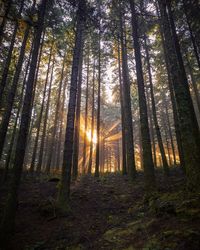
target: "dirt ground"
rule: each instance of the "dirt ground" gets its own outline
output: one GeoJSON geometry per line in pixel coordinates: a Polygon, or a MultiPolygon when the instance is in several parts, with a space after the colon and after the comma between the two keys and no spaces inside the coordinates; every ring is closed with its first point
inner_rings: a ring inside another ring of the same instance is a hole
{"type": "MultiPolygon", "coordinates": [[[[96,250],[100,249],[149,250],[200,250],[200,195],[197,193],[188,193],[184,188],[184,179],[180,169],[173,169],[169,178],[165,179],[161,171],[156,171],[157,183],[157,191],[151,198],[147,198],[144,193],[144,176],[140,172],[134,182],[119,174],[105,174],[96,180],[93,176],[85,176],[80,178],[77,182],[72,184],[71,199],[70,204],[71,210],[68,214],[60,216],[56,208],[56,197],[59,184],[43,177],[38,178],[34,178],[29,177],[24,179],[20,189],[19,200],[16,223],[16,232],[10,243],[9,250],[69,250],[89,249],[96,250]]],[[[7,188],[5,185],[1,187],[1,214],[6,195],[7,188]]]]}

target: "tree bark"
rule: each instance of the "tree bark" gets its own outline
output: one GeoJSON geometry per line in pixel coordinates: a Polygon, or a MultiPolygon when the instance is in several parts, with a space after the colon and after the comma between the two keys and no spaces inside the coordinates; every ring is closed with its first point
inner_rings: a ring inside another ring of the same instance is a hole
{"type": "Polygon", "coordinates": [[[89,52],[89,48],[87,54],[88,52],[87,65],[87,75],[86,86],[86,90],[85,107],[85,124],[84,137],[83,154],[82,171],[83,174],[87,173],[86,172],[86,157],[87,141],[87,135],[88,119],[88,96],[89,88],[88,90],[89,86],[89,73],[90,67],[89,62],[90,64],[89,52]]]}
{"type": "Polygon", "coordinates": [[[11,86],[11,88],[6,99],[6,104],[5,112],[4,112],[1,124],[0,135],[0,160],[2,155],[2,154],[6,136],[8,128],[10,118],[12,109],[13,107],[15,97],[19,79],[22,68],[24,58],[26,47],[27,41],[29,36],[30,26],[28,25],[25,31],[23,40],[17,65],[16,64],[16,69],[13,80],[11,86]]]}
{"type": "Polygon", "coordinates": [[[1,233],[0,242],[7,244],[14,230],[16,210],[17,206],[18,191],[20,183],[21,175],[22,171],[25,152],[27,135],[28,135],[28,130],[30,121],[31,107],[31,103],[34,79],[37,61],[38,53],[40,45],[40,41],[43,27],[45,13],[47,1],[43,0],[40,6],[39,10],[38,21],[38,25],[34,39],[34,44],[31,62],[30,67],[29,76],[26,85],[26,89],[23,106],[21,118],[21,122],[19,130],[19,134],[17,140],[16,150],[15,153],[13,171],[13,175],[11,180],[10,189],[5,206],[4,214],[3,214],[0,231],[1,233]]]}
{"type": "Polygon", "coordinates": [[[80,122],[81,104],[82,86],[82,79],[83,61],[83,50],[84,44],[82,44],[82,46],[79,65],[78,75],[78,79],[77,96],[76,110],[75,125],[74,140],[73,159],[73,180],[76,180],[78,176],[78,167],[79,153],[79,149],[80,131],[80,122]]]}
{"type": "Polygon", "coordinates": [[[32,157],[30,169],[30,172],[33,172],[35,169],[35,164],[37,151],[39,139],[41,125],[43,112],[44,108],[44,106],[46,94],[48,82],[50,69],[50,65],[52,56],[53,45],[52,43],[49,56],[49,60],[48,62],[46,78],[43,93],[43,97],[40,112],[38,120],[38,124],[36,136],[34,145],[32,157]]]}
{"type": "Polygon", "coordinates": [[[124,32],[122,17],[122,13],[120,11],[119,15],[120,21],[120,39],[121,45],[122,63],[122,67],[123,89],[122,93],[124,110],[125,131],[126,152],[126,164],[128,173],[133,180],[136,176],[136,169],[135,162],[134,147],[133,134],[132,113],[131,107],[130,90],[130,85],[129,72],[127,59],[127,55],[126,42],[124,38],[125,35],[124,32]]]}
{"type": "Polygon", "coordinates": [[[144,40],[145,48],[147,63],[147,67],[149,79],[150,92],[152,108],[153,119],[154,121],[157,138],[158,142],[159,148],[161,155],[163,166],[164,173],[167,177],[169,174],[169,168],[166,157],[163,144],[162,138],[159,125],[158,122],[156,110],[156,106],[154,96],[153,83],[151,69],[150,61],[149,50],[148,48],[146,35],[144,35],[144,40]]]}
{"type": "MultiPolygon", "coordinates": [[[[18,19],[15,24],[14,30],[12,36],[10,45],[7,57],[5,63],[4,70],[3,68],[2,78],[0,84],[0,109],[2,105],[2,101],[4,90],[7,82],[8,72],[9,74],[9,69],[12,57],[12,54],[14,46],[17,33],[19,25],[18,19]]],[[[19,13],[18,11],[18,15],[20,18],[24,5],[24,0],[22,0],[20,6],[19,13]]]]}
{"type": "Polygon", "coordinates": [[[122,80],[121,67],[121,63],[120,48],[119,39],[118,41],[118,69],[119,79],[120,95],[121,113],[121,118],[122,136],[122,174],[125,175],[127,174],[127,161],[126,154],[127,156],[126,149],[126,136],[125,125],[125,121],[124,112],[125,112],[123,100],[123,85],[122,80]]]}
{"type": "Polygon", "coordinates": [[[20,99],[17,112],[15,121],[12,133],[12,136],[10,142],[9,148],[6,159],[5,164],[5,170],[3,178],[3,181],[6,181],[7,179],[8,172],[9,168],[14,145],[15,139],[17,136],[17,126],[19,119],[22,106],[23,102],[23,98],[25,89],[26,78],[28,73],[29,65],[30,67],[30,62],[32,54],[33,46],[33,42],[32,44],[28,60],[26,67],[26,69],[22,86],[22,90],[21,92],[20,99]]]}
{"type": "Polygon", "coordinates": [[[64,73],[65,60],[65,56],[64,55],[63,61],[61,74],[61,78],[59,84],[58,95],[56,103],[55,117],[54,121],[54,125],[52,134],[52,138],[49,147],[49,153],[47,161],[47,163],[45,171],[46,173],[50,173],[51,163],[52,161],[53,149],[55,149],[55,141],[56,133],[57,129],[58,119],[60,104],[61,93],[63,81],[64,73]]]}
{"type": "Polygon", "coordinates": [[[151,143],[149,130],[148,123],[148,119],[147,108],[145,92],[144,85],[143,73],[140,48],[138,30],[138,23],[136,13],[134,0],[130,0],[131,11],[132,17],[132,26],[133,40],[135,52],[136,69],[137,77],[138,92],[139,98],[140,120],[141,131],[141,135],[143,154],[143,163],[145,178],[145,184],[147,189],[150,190],[155,188],[154,163],[153,165],[153,162],[151,148],[151,143]]]}
{"type": "MultiPolygon", "coordinates": [[[[164,34],[162,24],[162,22],[159,22],[159,26],[160,30],[162,45],[163,46],[164,58],[166,66],[167,73],[168,79],[168,83],[171,100],[173,111],[173,116],[175,129],[177,144],[180,162],[181,167],[184,173],[185,171],[185,165],[183,153],[183,148],[182,144],[181,133],[179,123],[180,123],[178,115],[177,104],[175,98],[175,94],[173,89],[173,85],[175,85],[174,79],[171,75],[170,64],[169,57],[168,59],[167,53],[166,42],[164,38],[164,34]]],[[[160,17],[157,5],[156,4],[157,14],[160,19],[162,18],[160,17]]]]}
{"type": "Polygon", "coordinates": [[[85,24],[85,14],[86,4],[85,0],[83,1],[79,1],[79,4],[77,16],[77,23],[76,30],[75,45],[74,50],[72,67],[71,80],[70,92],[68,109],[67,120],[67,124],[65,136],[64,151],[63,159],[62,174],[59,192],[58,197],[58,204],[62,210],[68,210],[68,204],[70,193],[71,172],[72,166],[73,149],[74,127],[75,113],[77,93],[77,83],[78,69],[79,65],[82,46],[83,33],[85,24]]]}
{"type": "Polygon", "coordinates": [[[95,63],[95,59],[94,58],[93,67],[93,72],[92,89],[92,115],[91,113],[92,118],[91,125],[91,133],[90,150],[89,158],[88,169],[88,174],[91,174],[92,170],[93,151],[93,147],[94,141],[93,143],[94,129],[94,121],[95,105],[95,67],[96,67],[95,63]]]}
{"type": "Polygon", "coordinates": [[[65,79],[64,82],[62,97],[61,111],[60,114],[60,126],[59,130],[58,145],[56,161],[56,167],[57,171],[59,169],[61,164],[60,163],[61,153],[60,155],[62,141],[63,131],[63,121],[64,115],[65,103],[66,95],[65,95],[67,84],[67,79],[65,79]]]}
{"type": "MultiPolygon", "coordinates": [[[[166,43],[167,54],[170,66],[170,72],[174,83],[173,87],[176,99],[177,107],[179,116],[180,124],[179,122],[180,127],[182,143],[184,159],[185,163],[188,186],[192,189],[195,189],[199,187],[200,179],[200,170],[199,166],[200,158],[200,151],[199,153],[200,145],[200,138],[198,124],[196,119],[194,110],[189,90],[189,88],[180,52],[180,49],[173,23],[172,16],[170,15],[170,24],[168,18],[166,6],[165,2],[159,0],[159,2],[161,13],[161,17],[163,28],[166,43]]],[[[169,14],[171,13],[168,11],[169,14]]]]}
{"type": "Polygon", "coordinates": [[[97,103],[97,138],[96,151],[96,155],[95,172],[95,177],[99,177],[100,159],[100,125],[101,101],[101,64],[101,10],[100,1],[98,1],[98,11],[99,17],[98,24],[99,28],[98,41],[98,86],[97,103]]]}
{"type": "Polygon", "coordinates": [[[166,121],[167,125],[166,123],[168,129],[168,133],[171,141],[172,153],[173,153],[174,165],[178,164],[176,162],[176,156],[174,143],[172,133],[171,124],[170,126],[169,112],[168,105],[165,94],[163,92],[163,102],[164,106],[163,108],[165,111],[166,121]]]}
{"type": "Polygon", "coordinates": [[[7,19],[7,17],[9,13],[12,2],[11,0],[7,2],[7,7],[6,5],[5,11],[2,22],[1,21],[0,30],[0,48],[2,43],[4,33],[4,29],[6,25],[7,19]]]}
{"type": "Polygon", "coordinates": [[[44,120],[43,131],[41,141],[39,152],[38,162],[37,167],[37,172],[41,172],[43,160],[44,148],[45,141],[46,137],[47,123],[49,112],[50,103],[51,97],[52,85],[54,69],[55,61],[55,57],[54,55],[52,66],[50,80],[49,84],[48,95],[47,99],[46,108],[44,116],[44,120]]]}

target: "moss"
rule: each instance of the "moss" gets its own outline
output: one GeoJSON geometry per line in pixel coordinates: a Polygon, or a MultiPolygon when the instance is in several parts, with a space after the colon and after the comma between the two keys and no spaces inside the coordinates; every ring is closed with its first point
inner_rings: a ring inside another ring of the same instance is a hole
{"type": "Polygon", "coordinates": [[[176,210],[177,214],[180,218],[193,219],[200,219],[200,201],[199,197],[194,197],[196,198],[193,198],[185,200],[181,203],[179,205],[176,210]]]}
{"type": "Polygon", "coordinates": [[[175,230],[167,230],[163,232],[156,236],[152,237],[150,241],[148,241],[144,247],[144,250],[149,250],[160,249],[164,250],[171,249],[178,249],[183,247],[180,247],[184,245],[184,249],[198,249],[200,236],[199,233],[189,229],[188,230],[184,229],[177,229],[175,230]]]}
{"type": "Polygon", "coordinates": [[[180,200],[181,198],[182,200],[183,193],[182,195],[182,191],[178,191],[180,192],[175,192],[165,193],[163,194],[158,198],[162,201],[173,201],[175,202],[180,200]]]}
{"type": "MultiPolygon", "coordinates": [[[[130,222],[123,227],[116,227],[105,232],[102,238],[110,243],[115,244],[118,246],[127,243],[127,240],[131,240],[138,232],[142,232],[152,225],[155,221],[155,219],[152,219],[145,222],[140,219],[138,219],[138,220],[130,222]]],[[[131,247],[133,246],[129,246],[131,247]]],[[[129,248],[131,249],[133,248],[129,248]]]]}
{"type": "Polygon", "coordinates": [[[109,230],[104,233],[103,238],[109,242],[126,242],[126,239],[133,235],[135,233],[139,230],[141,229],[141,220],[138,220],[127,224],[125,227],[121,227],[115,228],[109,230]]]}
{"type": "Polygon", "coordinates": [[[107,219],[108,224],[115,226],[119,225],[121,222],[120,218],[118,216],[110,215],[109,215],[107,219]]]}
{"type": "Polygon", "coordinates": [[[124,250],[136,250],[131,244],[129,247],[121,249],[124,250]]]}
{"type": "Polygon", "coordinates": [[[145,246],[144,246],[142,250],[161,250],[160,244],[156,241],[158,240],[153,239],[149,241],[148,241],[145,246]]]}
{"type": "Polygon", "coordinates": [[[200,209],[190,208],[192,209],[179,208],[181,209],[177,209],[177,213],[178,217],[188,219],[200,219],[200,209]]]}

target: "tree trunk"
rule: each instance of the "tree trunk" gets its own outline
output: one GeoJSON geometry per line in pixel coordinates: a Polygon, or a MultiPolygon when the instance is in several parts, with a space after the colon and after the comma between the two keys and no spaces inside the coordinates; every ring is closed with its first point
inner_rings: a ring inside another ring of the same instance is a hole
{"type": "MultiPolygon", "coordinates": [[[[184,160],[182,143],[181,134],[179,123],[180,123],[179,120],[178,114],[177,105],[175,98],[175,94],[173,88],[173,87],[176,83],[175,81],[174,83],[174,78],[171,76],[170,63],[167,53],[166,42],[164,38],[164,34],[163,29],[161,21],[159,25],[161,37],[163,48],[164,56],[166,67],[168,79],[168,83],[170,94],[172,104],[173,112],[173,116],[175,129],[177,144],[180,162],[182,169],[185,173],[185,164],[184,160]]],[[[162,18],[159,15],[159,13],[157,5],[156,4],[157,14],[160,19],[162,18]]]]}
{"type": "Polygon", "coordinates": [[[18,193],[23,165],[24,158],[29,125],[30,121],[31,107],[31,103],[34,79],[37,61],[38,53],[40,45],[40,40],[42,32],[45,12],[47,1],[43,0],[41,4],[39,9],[38,22],[39,23],[34,39],[34,44],[31,62],[30,67],[29,76],[27,81],[23,107],[22,111],[21,120],[17,142],[14,161],[13,171],[13,175],[11,180],[10,189],[5,206],[4,214],[3,215],[1,224],[1,228],[0,232],[1,232],[0,242],[7,244],[14,230],[15,219],[17,204],[18,193]]]}
{"type": "Polygon", "coordinates": [[[98,1],[98,10],[99,18],[98,22],[99,27],[98,42],[98,84],[97,109],[97,136],[96,153],[95,171],[95,177],[99,177],[100,153],[100,115],[101,101],[100,97],[101,99],[101,10],[100,1],[98,1]]]}
{"type": "Polygon", "coordinates": [[[26,69],[22,86],[22,89],[20,97],[20,101],[18,107],[17,113],[14,126],[13,128],[12,135],[10,142],[9,148],[6,159],[5,164],[5,170],[4,174],[3,181],[6,181],[9,167],[10,165],[11,158],[13,150],[14,142],[15,142],[15,138],[17,138],[17,133],[16,135],[17,130],[17,126],[19,119],[22,106],[23,102],[23,98],[25,89],[26,78],[28,73],[29,65],[30,67],[30,62],[32,54],[33,46],[33,42],[32,44],[28,60],[26,67],[26,69]]]}
{"type": "Polygon", "coordinates": [[[37,151],[39,139],[41,123],[42,122],[42,118],[44,107],[45,100],[47,88],[49,76],[50,69],[50,65],[52,56],[53,44],[52,45],[50,51],[48,64],[47,69],[47,71],[45,83],[43,93],[43,97],[40,112],[38,120],[38,124],[36,136],[34,145],[32,157],[30,169],[30,172],[33,172],[35,168],[35,163],[37,151]]]}
{"type": "Polygon", "coordinates": [[[89,52],[89,48],[87,54],[88,52],[87,71],[87,75],[86,86],[86,90],[85,107],[85,124],[84,137],[83,154],[82,171],[83,174],[87,173],[86,172],[86,157],[87,141],[87,135],[88,119],[88,96],[89,88],[88,90],[89,86],[89,68],[90,70],[89,66],[90,60],[89,56],[90,56],[89,52]]]}
{"type": "Polygon", "coordinates": [[[62,97],[62,102],[60,116],[60,126],[59,130],[58,145],[56,161],[56,167],[57,171],[59,169],[61,164],[60,163],[61,153],[60,155],[62,141],[63,131],[63,123],[64,113],[65,103],[66,95],[65,95],[67,84],[67,79],[65,79],[64,82],[62,97]]]}
{"type": "Polygon", "coordinates": [[[54,121],[54,125],[52,135],[52,139],[49,146],[49,153],[47,161],[47,163],[45,171],[46,173],[50,173],[51,163],[52,159],[53,151],[55,148],[56,131],[57,131],[58,118],[60,105],[61,92],[62,88],[64,73],[65,60],[65,56],[64,55],[62,69],[61,74],[61,78],[59,84],[58,95],[56,103],[55,117],[54,121]]]}
{"type": "Polygon", "coordinates": [[[186,9],[185,11],[186,19],[188,27],[189,33],[190,33],[190,37],[192,42],[195,58],[196,56],[196,60],[199,68],[200,70],[200,60],[198,50],[195,39],[193,32],[191,28],[191,27],[187,13],[186,9]]]}
{"type": "Polygon", "coordinates": [[[122,64],[122,68],[123,86],[122,90],[123,89],[122,93],[124,110],[125,131],[126,154],[126,163],[128,174],[130,175],[131,179],[134,179],[136,175],[135,157],[134,152],[133,132],[132,115],[131,105],[130,92],[130,85],[129,72],[127,59],[127,55],[126,42],[124,38],[125,35],[124,32],[122,17],[122,13],[121,12],[119,13],[120,17],[120,40],[121,44],[122,64]]]}
{"type": "Polygon", "coordinates": [[[5,13],[4,14],[3,19],[0,26],[0,48],[2,43],[4,33],[4,29],[6,25],[7,19],[7,17],[9,13],[12,2],[11,0],[6,3],[7,5],[5,9],[5,13]]]}
{"type": "Polygon", "coordinates": [[[1,160],[4,145],[8,127],[12,109],[13,107],[14,102],[17,88],[20,75],[23,63],[26,47],[27,41],[29,36],[30,26],[27,26],[27,27],[25,31],[23,40],[18,61],[16,68],[16,69],[12,83],[11,88],[9,92],[8,96],[6,99],[6,104],[5,112],[4,112],[1,124],[0,135],[0,158],[1,160]]]}
{"type": "Polygon", "coordinates": [[[148,45],[147,44],[147,39],[145,34],[144,38],[145,50],[147,62],[147,67],[149,79],[150,92],[152,108],[153,119],[154,121],[157,138],[160,152],[161,154],[163,166],[164,172],[164,173],[167,177],[169,174],[169,169],[165,153],[163,143],[161,134],[160,129],[158,122],[156,110],[156,106],[154,96],[153,83],[152,78],[150,61],[148,45]]]}
{"type": "Polygon", "coordinates": [[[89,158],[88,169],[88,174],[91,174],[92,170],[92,166],[93,152],[93,146],[94,142],[93,144],[94,128],[94,121],[95,105],[95,65],[96,67],[95,63],[95,59],[94,58],[93,67],[93,72],[92,89],[92,112],[91,117],[92,115],[91,128],[91,133],[90,150],[89,158]]]}
{"type": "Polygon", "coordinates": [[[169,114],[168,104],[167,103],[165,94],[163,92],[163,100],[164,104],[163,102],[164,106],[163,108],[165,111],[166,121],[167,125],[166,123],[168,129],[168,133],[171,141],[172,153],[173,153],[174,165],[178,164],[176,162],[176,157],[174,144],[173,140],[172,131],[170,123],[169,114]]]}
{"type": "MultiPolygon", "coordinates": [[[[148,87],[146,91],[147,99],[147,109],[149,116],[149,121],[150,133],[152,144],[153,158],[154,166],[157,167],[157,163],[156,148],[155,139],[154,130],[153,121],[153,117],[150,105],[150,102],[151,98],[150,98],[148,89],[148,87]]],[[[140,144],[141,150],[142,153],[142,144],[141,146],[140,144]]],[[[141,130],[140,132],[140,139],[141,137],[141,130]]],[[[141,156],[141,159],[143,162],[142,158],[141,156]]],[[[141,142],[139,143],[141,144],[141,142]]]]}
{"type": "Polygon", "coordinates": [[[83,1],[79,1],[79,4],[77,16],[77,22],[76,31],[75,44],[73,58],[71,78],[71,84],[69,100],[68,108],[67,121],[66,132],[65,137],[64,150],[63,159],[62,174],[59,192],[58,197],[58,204],[62,210],[68,210],[68,204],[70,193],[71,171],[72,167],[73,147],[74,129],[75,111],[76,107],[77,87],[77,81],[78,71],[82,46],[83,33],[85,24],[85,18],[84,14],[86,10],[86,4],[85,0],[83,1]]]}
{"type": "MultiPolygon", "coordinates": [[[[198,49],[198,54],[200,54],[200,23],[199,18],[200,8],[199,1],[197,0],[192,0],[194,1],[188,0],[183,0],[183,6],[185,14],[186,15],[188,24],[194,38],[196,46],[198,49]]],[[[196,50],[195,53],[196,55],[196,50]]],[[[198,57],[199,59],[199,56],[198,57]]]]}
{"type": "Polygon", "coordinates": [[[191,83],[193,90],[197,106],[199,112],[200,114],[200,99],[199,92],[197,87],[197,83],[191,67],[189,60],[187,57],[187,56],[186,54],[187,65],[189,73],[191,79],[191,83]]]}
{"type": "Polygon", "coordinates": [[[52,85],[54,69],[55,61],[55,57],[54,55],[52,66],[50,80],[49,84],[48,95],[47,99],[46,108],[45,112],[44,119],[43,131],[41,141],[39,152],[38,162],[37,167],[37,172],[41,172],[43,159],[44,150],[44,146],[46,137],[47,123],[48,119],[49,111],[51,96],[52,85]]]}
{"type": "Polygon", "coordinates": [[[135,52],[136,69],[137,77],[138,92],[139,98],[140,120],[141,132],[141,136],[143,152],[143,164],[145,176],[145,180],[146,188],[150,189],[154,189],[155,185],[154,166],[152,157],[151,146],[150,136],[148,124],[148,119],[147,108],[145,92],[142,66],[141,55],[139,40],[138,31],[138,25],[136,13],[134,0],[130,0],[131,11],[132,17],[132,26],[133,40],[135,52]]]}
{"type": "Polygon", "coordinates": [[[186,75],[185,74],[184,68],[180,52],[179,44],[177,38],[176,32],[173,23],[172,17],[170,14],[170,23],[169,22],[167,12],[166,5],[163,1],[159,0],[159,2],[161,13],[161,17],[165,39],[166,48],[170,67],[170,72],[173,79],[173,83],[177,83],[173,85],[173,86],[176,99],[178,112],[180,121],[180,127],[184,159],[185,163],[188,186],[192,189],[199,188],[200,178],[200,170],[199,166],[200,158],[200,151],[199,153],[200,145],[200,140],[198,124],[196,119],[194,110],[190,94],[186,75]],[[172,29],[172,34],[171,32],[170,25],[172,29]]]}
{"type": "MultiPolygon", "coordinates": [[[[4,89],[6,85],[7,81],[8,73],[9,73],[9,69],[12,57],[12,54],[14,46],[17,33],[19,25],[18,19],[15,24],[14,30],[12,35],[11,42],[8,53],[5,63],[4,70],[3,68],[2,78],[0,84],[0,109],[2,105],[2,101],[4,89]]],[[[21,15],[24,5],[24,0],[21,1],[21,2],[19,11],[18,16],[22,16],[21,15]]]]}
{"type": "Polygon", "coordinates": [[[126,136],[125,125],[125,121],[124,112],[125,112],[123,100],[123,87],[121,71],[121,63],[120,48],[119,39],[118,42],[118,69],[119,79],[120,95],[121,113],[121,118],[122,136],[122,174],[125,175],[127,174],[127,169],[126,148],[126,136]]]}
{"type": "Polygon", "coordinates": [[[83,60],[83,52],[84,44],[82,44],[82,46],[79,65],[78,76],[78,81],[77,94],[76,109],[75,126],[74,139],[73,158],[73,180],[76,180],[78,176],[78,170],[79,152],[80,134],[80,120],[81,104],[82,86],[82,78],[83,60]]]}

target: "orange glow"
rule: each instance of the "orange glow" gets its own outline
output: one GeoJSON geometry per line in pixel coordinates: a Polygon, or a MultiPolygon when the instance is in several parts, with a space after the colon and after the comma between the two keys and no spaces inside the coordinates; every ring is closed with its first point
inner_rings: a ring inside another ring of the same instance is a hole
{"type": "MultiPolygon", "coordinates": [[[[85,131],[84,122],[83,116],[81,116],[80,119],[80,128],[81,134],[83,137],[86,133],[86,137],[89,142],[91,142],[92,139],[93,143],[93,144],[97,144],[97,131],[95,130],[93,130],[93,139],[91,136],[91,128],[92,127],[88,127],[87,131],[85,131]]],[[[90,126],[90,124],[88,125],[90,126]]]]}
{"type": "Polygon", "coordinates": [[[119,133],[112,135],[106,138],[106,142],[107,140],[108,142],[117,140],[121,139],[122,135],[120,131],[119,133]]]}
{"type": "Polygon", "coordinates": [[[97,134],[95,129],[93,132],[93,139],[91,136],[91,129],[90,129],[86,131],[86,135],[89,142],[91,142],[92,139],[93,144],[97,144],[97,134]]]}

